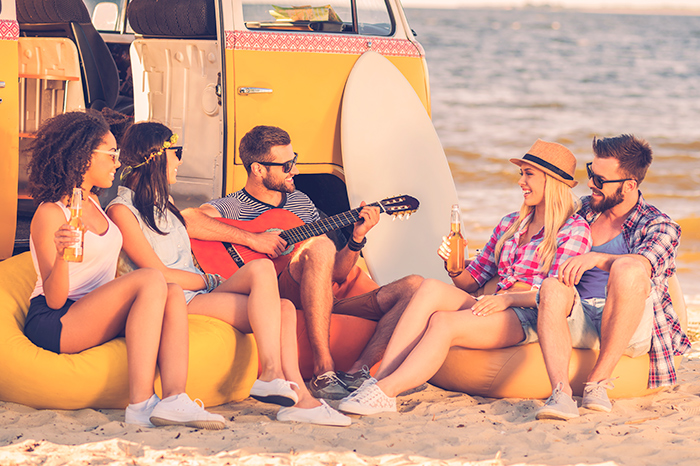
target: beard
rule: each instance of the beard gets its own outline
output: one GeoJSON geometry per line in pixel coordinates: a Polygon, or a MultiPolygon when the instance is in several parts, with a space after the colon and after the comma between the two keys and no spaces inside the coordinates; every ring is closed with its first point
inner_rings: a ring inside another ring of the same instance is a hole
{"type": "Polygon", "coordinates": [[[262,179],[264,187],[270,190],[282,193],[292,193],[295,189],[293,179],[290,188],[285,182],[285,177],[281,181],[273,180],[271,177],[267,176],[262,179]]]}
{"type": "Polygon", "coordinates": [[[622,185],[620,185],[615,193],[610,196],[605,196],[601,201],[591,200],[590,204],[591,210],[597,213],[602,213],[609,210],[623,202],[624,198],[622,191],[622,185]]]}

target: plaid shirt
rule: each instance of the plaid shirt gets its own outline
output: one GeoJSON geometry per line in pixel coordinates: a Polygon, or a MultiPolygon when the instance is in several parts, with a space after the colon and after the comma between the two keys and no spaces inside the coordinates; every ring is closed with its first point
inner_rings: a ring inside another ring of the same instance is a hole
{"type": "MultiPolygon", "coordinates": [[[[499,290],[509,288],[516,282],[523,282],[538,288],[546,277],[557,276],[559,268],[568,258],[589,252],[592,245],[589,225],[583,218],[576,214],[570,217],[558,232],[557,237],[557,250],[551,267],[546,275],[539,270],[541,262],[536,251],[544,236],[543,228],[524,245],[517,246],[521,237],[528,230],[523,226],[509,239],[504,243],[497,266],[495,256],[495,246],[499,239],[519,217],[519,212],[514,212],[503,218],[494,230],[492,235],[480,254],[469,265],[467,270],[481,287],[497,274],[500,278],[498,285],[499,290]]],[[[527,225],[528,217],[522,225],[527,225]]]]}
{"type": "MultiPolygon", "coordinates": [[[[680,227],[667,216],[653,206],[647,203],[639,191],[639,201],[622,226],[622,234],[631,254],[638,254],[648,259],[652,268],[651,280],[652,284],[651,294],[654,304],[654,327],[650,352],[649,389],[677,383],[673,355],[683,355],[690,347],[690,342],[682,329],[677,315],[673,308],[668,288],[668,278],[675,273],[675,258],[680,236],[680,227]]],[[[590,195],[582,199],[582,206],[579,212],[590,224],[600,215],[590,209],[590,195]]]]}

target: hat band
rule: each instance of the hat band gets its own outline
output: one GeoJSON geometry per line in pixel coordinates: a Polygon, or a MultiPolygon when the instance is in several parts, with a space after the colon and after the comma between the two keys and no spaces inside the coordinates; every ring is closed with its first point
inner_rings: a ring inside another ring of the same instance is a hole
{"type": "Polygon", "coordinates": [[[528,161],[534,162],[562,177],[562,178],[566,180],[573,181],[573,176],[567,173],[556,166],[538,157],[528,153],[523,156],[523,160],[528,161]]]}

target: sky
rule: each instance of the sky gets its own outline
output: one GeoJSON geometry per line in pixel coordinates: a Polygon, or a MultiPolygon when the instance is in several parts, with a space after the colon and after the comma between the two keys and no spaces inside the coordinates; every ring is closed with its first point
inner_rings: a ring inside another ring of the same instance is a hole
{"type": "Polygon", "coordinates": [[[596,9],[605,8],[650,10],[671,9],[700,9],[700,0],[574,0],[401,0],[402,4],[407,7],[414,6],[455,7],[465,6],[470,7],[523,7],[528,5],[537,6],[545,6],[596,9]]]}

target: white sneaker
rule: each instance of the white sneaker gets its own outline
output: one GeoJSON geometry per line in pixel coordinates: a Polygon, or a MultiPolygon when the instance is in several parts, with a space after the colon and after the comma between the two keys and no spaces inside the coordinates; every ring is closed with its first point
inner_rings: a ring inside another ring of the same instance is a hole
{"type": "Polygon", "coordinates": [[[372,377],[363,383],[357,390],[340,402],[339,409],[342,411],[355,414],[368,415],[386,412],[397,412],[396,402],[396,398],[389,397],[376,385],[377,380],[372,377]]]}
{"type": "Polygon", "coordinates": [[[224,418],[220,415],[210,413],[204,410],[203,404],[201,405],[189,398],[187,394],[182,393],[177,395],[166,398],[156,405],[151,414],[150,421],[156,426],[164,426],[175,425],[214,430],[224,429],[225,425],[224,418]]]}
{"type": "Polygon", "coordinates": [[[347,426],[351,425],[351,419],[335,410],[328,405],[325,400],[321,399],[321,406],[309,409],[305,409],[294,407],[284,407],[279,410],[277,414],[277,420],[282,421],[291,421],[321,425],[334,426],[347,426]]]}
{"type": "Polygon", "coordinates": [[[298,387],[297,383],[278,378],[268,382],[256,380],[253,385],[250,392],[250,396],[259,401],[266,403],[271,403],[280,405],[286,407],[294,406],[298,401],[298,394],[293,390],[292,386],[298,387]]]}
{"type": "Polygon", "coordinates": [[[125,411],[125,423],[136,425],[143,427],[155,427],[149,420],[154,407],[160,402],[160,398],[154,393],[152,397],[147,400],[145,405],[140,409],[135,409],[132,404],[128,405],[125,411]]]}

